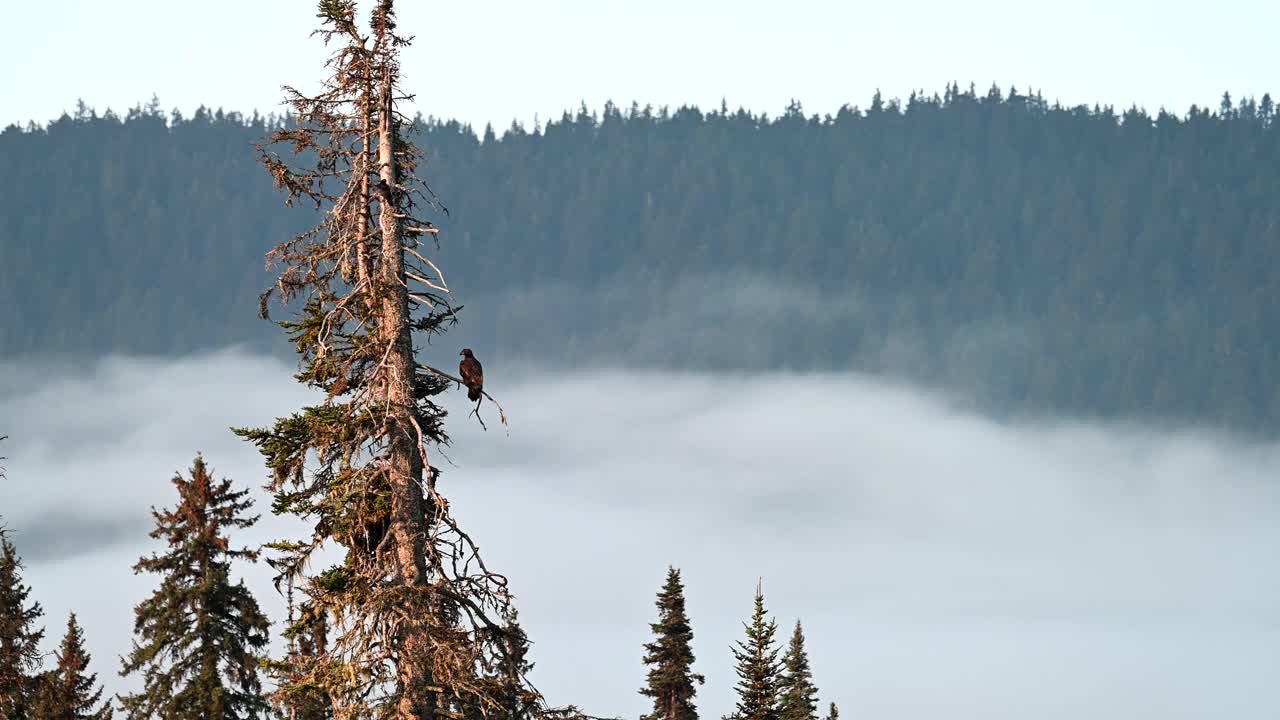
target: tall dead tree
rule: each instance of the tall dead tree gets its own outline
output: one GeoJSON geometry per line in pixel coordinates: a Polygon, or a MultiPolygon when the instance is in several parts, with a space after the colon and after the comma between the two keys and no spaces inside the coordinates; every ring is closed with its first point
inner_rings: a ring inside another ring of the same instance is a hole
{"type": "Polygon", "coordinates": [[[437,485],[441,473],[430,464],[431,452],[448,443],[443,410],[433,399],[453,386],[450,378],[417,361],[413,340],[439,334],[456,319],[446,282],[429,254],[435,249],[436,227],[420,213],[443,209],[417,173],[422,154],[404,135],[411,122],[396,108],[409,97],[400,88],[399,52],[411,39],[398,34],[392,0],[378,0],[366,30],[357,21],[353,0],[321,0],[319,34],[332,49],[327,80],[314,96],[285,88],[297,124],[277,129],[270,143],[292,146],[289,160],[262,147],[262,161],[292,202],[305,201],[321,213],[321,224],[272,250],[267,259],[284,267],[273,288],[262,297],[264,318],[271,293],[301,305],[296,319],[282,322],[300,356],[299,380],[326,393],[324,401],[278,420],[272,428],[235,431],[258,445],[272,470],[276,512],[296,514],[312,524],[310,538],[273,544],[279,583],[301,587],[313,611],[328,616],[329,637],[305,669],[285,675],[275,699],[288,706],[293,695],[325,693],[337,718],[397,717],[406,720],[472,717],[520,718],[553,713],[533,690],[510,657],[516,618],[505,578],[485,567],[471,538],[457,525],[437,485]],[[319,549],[335,545],[344,550],[341,562],[314,574],[308,565],[319,549]]]}

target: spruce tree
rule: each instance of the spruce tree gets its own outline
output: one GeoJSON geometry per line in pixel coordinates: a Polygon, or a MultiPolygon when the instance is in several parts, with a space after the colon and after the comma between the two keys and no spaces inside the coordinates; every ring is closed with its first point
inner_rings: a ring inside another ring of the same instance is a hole
{"type": "Polygon", "coordinates": [[[827,715],[824,720],[839,720],[839,713],[837,705],[835,702],[831,702],[829,706],[829,710],[827,715]]]}
{"type": "Polygon", "coordinates": [[[505,646],[499,662],[490,665],[483,671],[483,675],[492,688],[496,703],[487,710],[482,706],[455,699],[449,711],[468,720],[520,720],[534,717],[539,714],[540,695],[529,687],[526,678],[535,666],[528,658],[530,643],[518,619],[518,614],[513,610],[512,616],[495,636],[505,646]]]}
{"type": "Polygon", "coordinates": [[[805,640],[801,623],[797,621],[786,653],[783,660],[783,671],[779,701],[779,720],[818,720],[818,691],[812,680],[812,675],[805,646],[805,640]]]}
{"type": "Polygon", "coordinates": [[[231,563],[236,560],[256,560],[257,551],[233,548],[226,531],[251,527],[258,518],[244,515],[252,503],[246,490],[234,491],[228,478],[215,482],[202,456],[197,455],[186,479],[179,473],[171,480],[180,495],[178,504],[173,510],[152,511],[157,526],[149,535],[168,544],[166,552],[139,559],[133,571],[161,574],[160,588],[135,608],[135,641],[120,675],[143,674],[144,691],[120,698],[129,720],[239,720],[262,717],[268,706],[261,693],[258,668],[268,641],[268,622],[243,581],[231,583],[231,563]]]}
{"type": "Polygon", "coordinates": [[[754,609],[751,621],[743,624],[747,635],[745,641],[739,641],[733,651],[736,662],[736,672],[739,679],[736,687],[738,698],[735,712],[728,716],[728,720],[779,720],[778,698],[781,678],[781,664],[778,658],[779,650],[773,642],[777,627],[774,620],[766,620],[767,612],[765,608],[762,587],[758,584],[754,602],[754,609]]]}
{"type": "Polygon", "coordinates": [[[0,531],[0,720],[30,720],[33,701],[37,686],[37,673],[42,659],[38,646],[45,632],[36,625],[43,612],[38,602],[28,602],[30,588],[22,582],[22,564],[16,550],[4,533],[0,531]]]}
{"type": "Polygon", "coordinates": [[[87,673],[91,657],[84,647],[83,633],[73,612],[69,618],[66,633],[56,654],[56,667],[41,676],[38,697],[33,715],[34,720],[110,720],[114,714],[109,701],[102,701],[103,689],[98,685],[96,673],[87,673]]]}
{"type": "Polygon", "coordinates": [[[274,704],[280,711],[281,717],[290,720],[333,720],[333,703],[322,686],[299,681],[327,650],[328,622],[325,614],[317,610],[315,604],[304,600],[295,618],[291,590],[289,596],[289,623],[283,633],[288,642],[287,656],[280,660],[271,660],[265,663],[267,671],[280,687],[288,688],[287,692],[276,693],[273,698],[274,704]]]}
{"type": "MultiPolygon", "coordinates": [[[[354,0],[320,0],[318,35],[334,48],[328,64],[331,73],[314,97],[286,88],[296,122],[276,130],[260,158],[291,203],[301,201],[320,213],[320,225],[272,249],[267,258],[283,267],[274,287],[262,296],[260,314],[267,318],[271,294],[299,313],[283,323],[300,357],[299,381],[324,392],[325,399],[263,429],[235,430],[258,446],[271,470],[276,513],[297,515],[312,526],[309,538],[272,544],[281,580],[300,587],[335,627],[329,641],[306,670],[283,680],[278,692],[286,697],[299,688],[319,689],[332,701],[336,717],[432,720],[438,716],[510,712],[512,652],[524,644],[514,633],[514,611],[506,580],[481,562],[476,545],[453,519],[430,454],[449,441],[437,397],[454,386],[458,379],[419,361],[414,340],[430,341],[456,321],[456,307],[438,264],[426,255],[436,252],[437,228],[422,214],[443,208],[417,171],[424,155],[407,137],[414,123],[397,109],[406,96],[400,82],[400,52],[411,40],[399,33],[392,0],[375,1],[367,29],[358,21],[354,0]],[[340,562],[313,574],[307,568],[317,549],[325,545],[346,550],[340,562]],[[285,158],[269,148],[277,143],[289,146],[285,158]]],[[[536,693],[520,678],[521,695],[536,693]]]]}
{"type": "Polygon", "coordinates": [[[657,639],[644,646],[646,653],[642,662],[649,666],[646,686],[640,690],[641,694],[653,699],[654,704],[652,713],[643,716],[642,720],[697,720],[698,715],[694,700],[696,693],[695,684],[705,683],[704,676],[692,672],[692,665],[695,659],[691,646],[693,634],[686,612],[683,586],[679,569],[669,566],[665,585],[657,597],[658,621],[649,625],[657,639]]]}

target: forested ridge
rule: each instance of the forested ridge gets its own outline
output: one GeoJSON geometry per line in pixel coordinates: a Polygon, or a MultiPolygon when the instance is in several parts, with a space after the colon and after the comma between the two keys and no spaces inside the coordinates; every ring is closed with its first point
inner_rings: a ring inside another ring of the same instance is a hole
{"type": "MultiPolygon", "coordinates": [[[[464,308],[464,340],[498,362],[518,354],[581,362],[597,359],[665,367],[733,369],[861,369],[891,371],[976,392],[985,402],[1020,410],[1205,421],[1270,432],[1280,418],[1280,288],[1274,268],[1280,252],[1280,141],[1269,96],[1175,113],[1060,106],[1012,89],[978,92],[950,87],[940,96],[915,95],[815,118],[795,103],[776,119],[727,109],[586,108],[540,127],[477,132],[455,122],[420,119],[415,139],[429,154],[425,173],[450,212],[438,217],[447,278],[464,308]]],[[[110,352],[175,353],[242,342],[284,349],[276,328],[256,318],[258,294],[270,283],[261,258],[268,246],[311,223],[309,211],[281,209],[252,149],[280,119],[201,110],[188,119],[152,104],[118,115],[81,110],[43,126],[11,127],[0,133],[0,251],[0,357],[110,352]]]]}

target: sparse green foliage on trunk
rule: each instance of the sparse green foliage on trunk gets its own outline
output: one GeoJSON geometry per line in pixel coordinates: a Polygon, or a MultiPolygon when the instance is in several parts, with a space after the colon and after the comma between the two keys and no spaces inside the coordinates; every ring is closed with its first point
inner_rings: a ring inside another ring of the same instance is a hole
{"type": "Polygon", "coordinates": [[[234,491],[230,480],[215,481],[203,458],[197,456],[187,478],[178,473],[172,480],[180,499],[173,510],[152,511],[156,525],[150,537],[166,542],[166,551],[140,559],[133,572],[161,575],[159,588],[135,608],[135,641],[120,674],[141,673],[145,689],[120,699],[129,720],[243,720],[263,717],[268,707],[261,693],[258,669],[268,642],[268,621],[243,581],[231,583],[231,561],[256,559],[257,551],[233,548],[227,530],[249,528],[258,518],[245,515],[251,504],[246,490],[234,491]]]}
{"type": "Polygon", "coordinates": [[[695,659],[691,645],[693,634],[685,606],[684,590],[679,570],[671,566],[668,570],[666,582],[657,599],[658,621],[649,625],[656,639],[645,645],[644,663],[649,666],[646,685],[640,690],[641,694],[653,699],[653,710],[641,720],[697,720],[698,714],[694,701],[696,694],[696,685],[706,682],[702,675],[692,672],[692,666],[695,659]]]}

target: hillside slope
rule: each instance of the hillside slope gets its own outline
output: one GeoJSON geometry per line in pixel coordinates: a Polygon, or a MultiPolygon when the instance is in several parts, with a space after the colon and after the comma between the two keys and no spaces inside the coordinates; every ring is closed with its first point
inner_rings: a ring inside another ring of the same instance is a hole
{"type": "MultiPolygon", "coordinates": [[[[942,96],[883,103],[825,118],[806,117],[797,105],[776,120],[740,112],[606,108],[599,116],[580,111],[542,128],[476,133],[455,123],[423,120],[418,139],[431,153],[426,174],[451,212],[441,219],[444,269],[465,308],[459,338],[492,359],[531,356],[558,362],[608,361],[641,366],[735,369],[867,369],[943,383],[1006,409],[1200,420],[1269,431],[1280,417],[1280,135],[1270,97],[1179,115],[1060,107],[1014,92],[952,89],[942,96]]],[[[265,250],[307,223],[306,211],[284,209],[250,144],[266,135],[265,119],[202,111],[191,118],[165,117],[155,107],[101,118],[85,110],[42,127],[8,128],[0,138],[0,359],[52,353],[176,353],[239,342],[283,347],[278,331],[255,317],[265,250]]]]}

